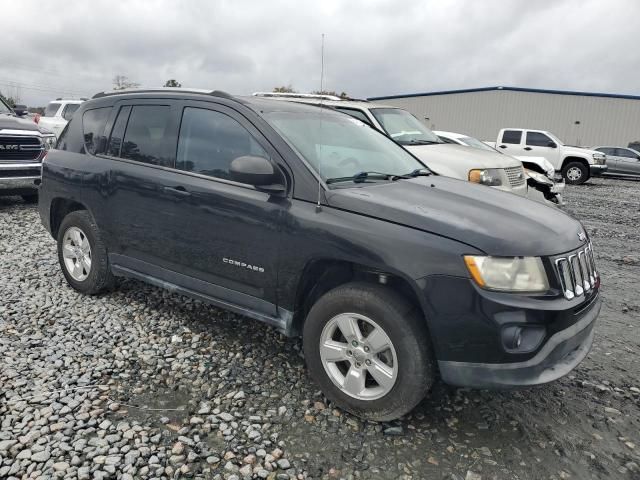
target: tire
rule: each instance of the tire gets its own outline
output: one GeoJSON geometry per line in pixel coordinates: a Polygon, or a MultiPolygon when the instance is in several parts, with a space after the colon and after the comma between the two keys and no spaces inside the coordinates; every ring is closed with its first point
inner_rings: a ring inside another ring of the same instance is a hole
{"type": "Polygon", "coordinates": [[[37,194],[33,194],[23,195],[21,196],[25,203],[37,203],[38,201],[38,194],[36,193],[37,194]]]}
{"type": "Polygon", "coordinates": [[[565,165],[562,170],[562,175],[566,182],[567,183],[575,185],[579,185],[585,183],[589,178],[589,170],[587,166],[580,162],[574,161],[575,162],[570,162],[565,165]]]}
{"type": "Polygon", "coordinates": [[[379,285],[364,283],[351,283],[336,288],[323,295],[312,307],[305,321],[303,333],[303,347],[308,368],[312,377],[329,399],[342,408],[362,418],[378,421],[389,421],[402,416],[410,411],[423,399],[433,383],[435,375],[431,344],[423,318],[410,303],[390,289],[379,285]],[[371,336],[371,330],[367,331],[366,325],[381,329],[391,343],[391,348],[379,354],[373,354],[375,344],[382,344],[380,335],[371,336]],[[354,336],[347,336],[342,325],[352,325],[353,319],[363,337],[355,348],[351,342],[354,336]],[[363,392],[355,396],[339,385],[341,377],[347,384],[347,377],[354,378],[355,391],[363,392]],[[395,371],[395,380],[389,383],[387,374],[382,384],[375,380],[380,377],[379,364],[388,372],[395,371]],[[333,362],[325,360],[332,354],[348,359],[333,362]],[[320,347],[327,342],[331,342],[331,349],[320,347]],[[359,389],[363,385],[356,380],[364,378],[364,390],[359,389]]]}
{"type": "Polygon", "coordinates": [[[58,259],[67,282],[77,291],[87,294],[97,294],[112,287],[115,281],[110,269],[108,261],[107,251],[101,238],[99,230],[90,214],[85,210],[70,212],[63,220],[58,231],[57,240],[58,259]],[[79,271],[81,268],[83,273],[79,275],[70,268],[71,264],[79,265],[79,271]],[[80,259],[82,255],[90,260],[89,268],[80,259]],[[85,247],[85,238],[89,248],[88,253],[85,247]],[[65,250],[65,245],[71,246],[69,250],[65,250]],[[73,255],[69,255],[71,250],[74,250],[73,255]],[[78,241],[74,239],[79,238],[83,241],[78,241]],[[75,254],[76,260],[72,261],[75,254]]]}

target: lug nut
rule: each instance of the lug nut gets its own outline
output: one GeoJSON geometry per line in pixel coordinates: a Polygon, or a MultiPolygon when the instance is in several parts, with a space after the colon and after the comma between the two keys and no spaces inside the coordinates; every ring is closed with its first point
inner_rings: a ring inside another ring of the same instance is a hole
{"type": "Polygon", "coordinates": [[[365,362],[366,365],[369,366],[372,364],[371,360],[367,359],[365,362]]]}
{"type": "Polygon", "coordinates": [[[370,350],[371,349],[367,346],[364,346],[364,350],[365,352],[369,352],[370,350]]]}
{"type": "Polygon", "coordinates": [[[352,352],[351,350],[347,350],[347,354],[348,356],[352,356],[352,352]]]}
{"type": "Polygon", "coordinates": [[[356,367],[360,368],[362,365],[360,362],[356,362],[356,367]]]}
{"type": "Polygon", "coordinates": [[[355,347],[359,346],[358,345],[358,342],[355,340],[352,341],[352,346],[355,347]]]}

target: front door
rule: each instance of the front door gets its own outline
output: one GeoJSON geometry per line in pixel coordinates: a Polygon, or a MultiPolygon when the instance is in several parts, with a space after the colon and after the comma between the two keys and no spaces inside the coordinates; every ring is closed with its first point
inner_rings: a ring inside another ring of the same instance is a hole
{"type": "MultiPolygon", "coordinates": [[[[121,115],[131,108],[119,151],[121,160],[112,172],[111,202],[113,210],[115,230],[120,246],[114,261],[120,265],[226,302],[272,316],[276,315],[277,252],[282,212],[288,202],[229,179],[229,165],[234,158],[245,155],[262,155],[272,159],[276,153],[249,123],[232,110],[222,106],[212,108],[209,102],[180,103],[143,108],[134,102],[121,108],[121,115]]],[[[118,132],[120,121],[115,120],[109,145],[118,145],[118,132]]]]}
{"type": "Polygon", "coordinates": [[[560,165],[559,158],[559,145],[545,133],[534,131],[525,131],[524,145],[522,149],[522,155],[537,157],[543,157],[553,164],[556,169],[558,169],[560,165]]]}
{"type": "Polygon", "coordinates": [[[640,156],[631,150],[623,148],[616,148],[616,166],[615,171],[619,173],[635,175],[640,175],[640,156]]]}

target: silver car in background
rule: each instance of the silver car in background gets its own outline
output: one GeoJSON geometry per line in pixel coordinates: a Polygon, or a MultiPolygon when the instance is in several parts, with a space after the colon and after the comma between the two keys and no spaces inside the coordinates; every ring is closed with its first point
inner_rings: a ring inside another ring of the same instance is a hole
{"type": "Polygon", "coordinates": [[[599,146],[591,148],[607,155],[607,161],[608,169],[605,174],[609,175],[624,176],[640,176],[640,152],[634,149],[626,147],[619,147],[599,146]]]}

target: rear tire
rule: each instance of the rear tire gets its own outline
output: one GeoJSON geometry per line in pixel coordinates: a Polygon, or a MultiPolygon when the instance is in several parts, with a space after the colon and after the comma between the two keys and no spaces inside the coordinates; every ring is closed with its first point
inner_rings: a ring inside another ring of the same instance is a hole
{"type": "Polygon", "coordinates": [[[575,162],[570,162],[565,165],[562,170],[562,174],[566,182],[570,184],[579,185],[585,183],[589,178],[589,170],[587,166],[580,162],[574,161],[575,162]]]}
{"type": "Polygon", "coordinates": [[[430,342],[424,320],[412,304],[389,288],[367,283],[350,283],[333,289],[320,298],[312,307],[305,321],[303,333],[303,343],[306,361],[311,375],[328,398],[344,409],[356,415],[370,420],[387,421],[398,418],[412,410],[425,396],[434,381],[435,374],[430,342]]]}
{"type": "Polygon", "coordinates": [[[59,262],[67,282],[77,291],[87,294],[97,294],[114,286],[115,279],[111,272],[108,260],[107,251],[101,238],[98,228],[90,214],[85,210],[70,212],[62,221],[57,236],[59,262]]]}

